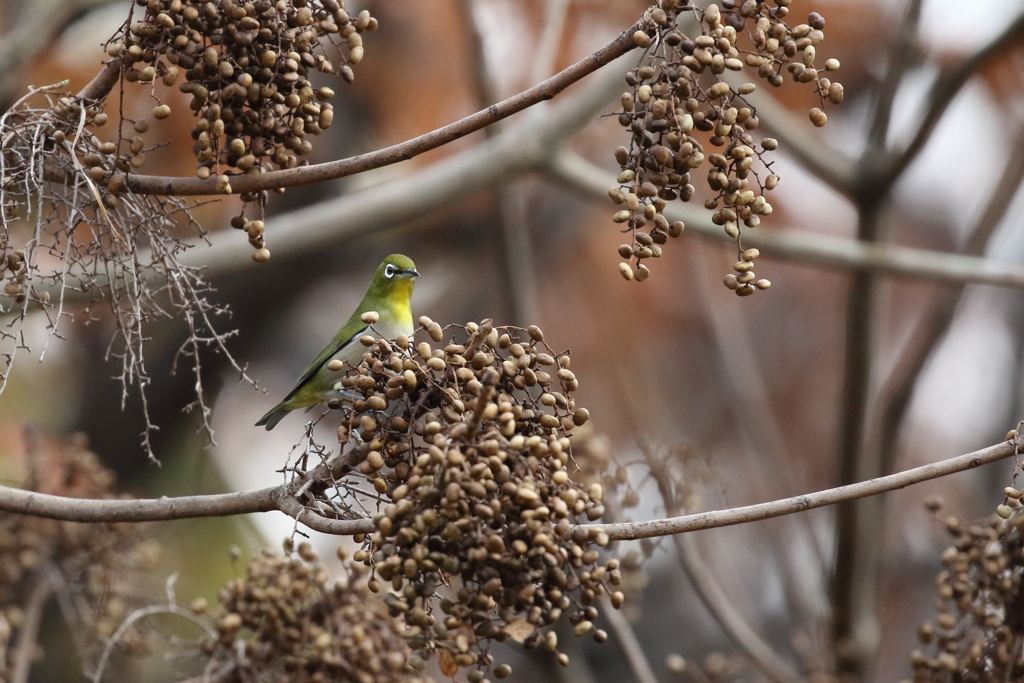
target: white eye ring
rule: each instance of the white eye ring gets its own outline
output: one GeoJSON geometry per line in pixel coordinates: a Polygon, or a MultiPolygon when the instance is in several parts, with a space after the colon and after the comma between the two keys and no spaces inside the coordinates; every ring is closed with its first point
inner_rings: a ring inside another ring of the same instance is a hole
{"type": "Polygon", "coordinates": [[[385,268],[384,273],[387,278],[392,278],[396,273],[396,268],[392,264],[388,264],[385,268]]]}

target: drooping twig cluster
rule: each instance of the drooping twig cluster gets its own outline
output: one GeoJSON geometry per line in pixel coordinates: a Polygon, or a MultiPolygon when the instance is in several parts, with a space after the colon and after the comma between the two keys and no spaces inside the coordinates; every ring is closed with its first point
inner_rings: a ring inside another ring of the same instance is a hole
{"type": "Polygon", "coordinates": [[[102,143],[87,124],[105,115],[95,105],[80,101],[55,87],[36,92],[36,98],[46,98],[48,107],[36,108],[27,104],[29,97],[0,117],[0,176],[0,259],[6,280],[0,299],[2,311],[17,314],[14,325],[1,331],[7,366],[0,375],[0,391],[16,354],[26,350],[19,326],[33,307],[41,307],[49,317],[51,336],[59,335],[58,324],[69,315],[62,303],[67,288],[90,293],[93,301],[83,314],[89,320],[102,313],[95,305],[101,301],[109,310],[115,332],[107,355],[118,360],[125,397],[132,386],[139,391],[147,427],[143,435],[143,447],[153,459],[149,438],[152,427],[144,394],[150,379],[145,362],[144,345],[148,324],[157,319],[181,317],[188,325],[188,333],[180,353],[194,365],[198,387],[196,405],[209,433],[209,411],[199,379],[199,350],[210,346],[225,354],[241,374],[224,343],[234,332],[220,333],[214,326],[214,318],[227,312],[207,299],[210,289],[199,268],[182,265],[181,256],[190,247],[183,239],[186,229],[204,235],[183,201],[170,197],[132,195],[112,186],[124,180],[116,174],[106,183],[100,182],[107,172],[105,150],[113,143],[102,143]]]}
{"type": "MultiPolygon", "coordinates": [[[[393,590],[384,599],[392,613],[406,621],[405,639],[423,660],[435,653],[446,676],[468,667],[470,679],[477,683],[494,663],[488,644],[512,638],[531,648],[543,645],[557,652],[557,636],[544,628],[567,616],[577,635],[589,634],[601,643],[607,635],[594,627],[596,596],[609,595],[617,608],[624,597],[614,587],[622,578],[617,559],[602,561],[598,549],[609,541],[599,527],[569,529],[578,519],[597,520],[604,514],[602,486],[596,482],[585,488],[573,481],[572,430],[590,418],[571,395],[578,385],[567,352],[554,354],[538,328],[495,328],[490,321],[452,328],[453,337],[433,321],[421,317],[420,324],[434,342],[415,343],[404,336],[392,342],[365,337],[366,352],[362,362],[339,380],[335,390],[351,394],[330,404],[342,414],[341,444],[360,443],[350,464],[371,485],[380,504],[374,519],[376,531],[353,557],[373,568],[370,590],[380,590],[386,580],[393,590]]],[[[502,664],[492,670],[497,677],[507,676],[511,668],[502,664]]],[[[337,506],[327,496],[320,507],[323,513],[337,506]]],[[[568,664],[568,656],[558,652],[558,661],[568,664]]]]}
{"type": "MultiPolygon", "coordinates": [[[[812,12],[806,23],[791,26],[784,21],[792,0],[773,0],[773,6],[757,0],[725,0],[702,9],[685,0],[662,0],[646,13],[650,29],[635,32],[634,41],[646,51],[638,67],[625,76],[631,91],[624,93],[618,120],[631,134],[630,144],[614,150],[621,169],[616,186],[608,192],[612,200],[623,207],[612,217],[631,235],[631,242],[620,246],[620,271],[627,280],[645,281],[650,272],[643,260],[658,257],[669,237],[679,236],[685,227],[680,221],[670,224],[663,214],[666,203],[678,199],[688,203],[696,193],[690,174],[707,167],[706,181],[711,193],[703,204],[714,212],[712,220],[737,242],[738,252],[742,257],[741,228],[755,228],[773,209],[764,196],[779,182],[764,154],[777,148],[775,139],[766,138],[757,143],[752,133],[759,125],[755,107],[746,99],[757,87],[749,82],[734,88],[720,77],[727,71],[740,71],[745,66],[757,68],[759,77],[776,87],[783,85],[785,71],[798,83],[813,83],[823,107],[826,100],[837,104],[843,100],[843,87],[823,75],[839,68],[838,60],[827,59],[821,72],[815,67],[817,46],[823,39],[824,18],[812,12]],[[706,133],[711,154],[697,138],[698,133],[706,133]],[[691,14],[695,21],[691,29],[683,23],[691,14]],[[765,169],[759,176],[755,161],[765,169]]],[[[767,280],[757,280],[747,267],[725,283],[741,297],[771,286],[767,280]]],[[[823,126],[827,119],[820,106],[809,113],[813,125],[823,126]]]]}
{"type": "MultiPolygon", "coordinates": [[[[1024,639],[1024,594],[1022,590],[1024,539],[1024,517],[1016,500],[1021,496],[1016,490],[1008,489],[1008,495],[1015,510],[1004,520],[1001,515],[975,523],[965,523],[953,517],[945,519],[945,525],[954,542],[941,556],[943,568],[936,580],[938,594],[936,619],[919,626],[918,637],[922,644],[935,647],[931,655],[916,649],[911,655],[915,681],[934,683],[955,681],[984,682],[1019,680],[1024,676],[1024,657],[1020,648],[1024,639]]],[[[941,504],[937,501],[928,501],[934,511],[941,504]]]]}

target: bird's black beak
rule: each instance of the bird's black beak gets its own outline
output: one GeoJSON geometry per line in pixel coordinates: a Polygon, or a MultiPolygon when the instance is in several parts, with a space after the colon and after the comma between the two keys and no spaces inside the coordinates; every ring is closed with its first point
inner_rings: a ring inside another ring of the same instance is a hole
{"type": "Polygon", "coordinates": [[[404,277],[419,277],[420,273],[414,268],[412,268],[401,271],[401,275],[404,277]]]}

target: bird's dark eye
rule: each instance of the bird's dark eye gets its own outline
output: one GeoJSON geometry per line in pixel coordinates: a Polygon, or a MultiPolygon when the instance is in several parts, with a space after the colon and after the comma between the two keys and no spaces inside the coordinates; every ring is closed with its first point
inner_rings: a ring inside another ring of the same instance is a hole
{"type": "Polygon", "coordinates": [[[391,278],[395,275],[396,270],[394,266],[389,263],[385,268],[384,273],[386,277],[391,278]]]}

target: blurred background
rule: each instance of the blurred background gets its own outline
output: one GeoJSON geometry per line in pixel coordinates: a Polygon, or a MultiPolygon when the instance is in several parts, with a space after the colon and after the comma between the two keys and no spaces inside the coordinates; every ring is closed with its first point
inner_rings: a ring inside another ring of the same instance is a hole
{"type": "MultiPolygon", "coordinates": [[[[227,225],[240,206],[233,197],[194,210],[215,245],[208,279],[234,314],[220,325],[240,332],[229,347],[264,391],[245,385],[217,353],[203,359],[203,376],[214,397],[215,446],[197,431],[191,372],[169,373],[186,329],[166,320],[151,326],[147,363],[154,381],[147,390],[160,468],[148,463],[139,444],[143,423],[138,397],[130,391],[124,407],[116,364],[103,361],[112,330],[107,320],[65,322],[40,363],[46,320],[31,317],[25,325],[26,346],[0,399],[0,473],[8,483],[23,479],[26,424],[56,443],[79,431],[126,491],[140,496],[181,495],[260,488],[283,481],[278,471],[301,436],[304,416],[291,414],[271,433],[251,425],[280,398],[358,302],[375,267],[388,253],[407,253],[420,271],[412,306],[442,324],[493,319],[499,324],[538,324],[553,348],[569,350],[599,448],[625,469],[641,504],[620,511],[618,520],[657,518],[666,512],[644,458],[676,463],[686,486],[688,512],[756,503],[936,461],[999,442],[1021,416],[1024,302],[1018,289],[875,274],[763,247],[757,273],[773,282],[771,290],[740,300],[720,284],[735,258],[734,245],[688,231],[667,246],[646,283],[626,282],[619,276],[614,206],[603,193],[619,172],[611,151],[628,139],[613,117],[624,74],[640,56],[633,52],[545,104],[409,162],[272,196],[266,220],[270,262],[252,263],[244,238],[227,225]],[[419,180],[501,159],[466,160],[496,135],[521,136],[513,147],[529,147],[528,129],[558,114],[573,113],[574,124],[543,134],[552,156],[495,173],[453,173],[435,187],[419,180]],[[360,206],[335,202],[360,195],[374,198],[360,206]]],[[[773,214],[757,231],[863,238],[938,252],[966,252],[1014,265],[1024,250],[1018,195],[1024,52],[1012,35],[973,70],[915,156],[887,183],[844,192],[821,159],[861,170],[913,139],[925,116],[934,84],[1005,30],[1024,8],[1020,2],[792,0],[794,24],[816,10],[828,20],[818,57],[840,59],[845,103],[828,109],[829,126],[815,130],[805,115],[817,102],[809,87],[760,88],[764,134],[779,137],[773,214]]],[[[694,555],[756,635],[805,678],[831,675],[845,646],[859,653],[855,676],[885,680],[908,678],[917,623],[932,617],[935,575],[948,536],[922,503],[939,493],[946,513],[968,520],[991,514],[1011,480],[1013,463],[1006,462],[885,495],[884,503],[856,511],[861,527],[837,562],[837,509],[689,535],[684,550],[667,541],[621,544],[620,553],[643,565],[624,611],[657,680],[764,679],[758,667],[739,664],[743,647],[724,632],[693,587],[694,555]]],[[[601,47],[638,18],[648,4],[630,0],[409,0],[348,3],[380,20],[351,86],[335,82],[335,124],[316,143],[311,164],[366,152],[430,131],[521,91],[601,47]]],[[[126,19],[127,3],[98,0],[1,0],[0,100],[7,109],[28,87],[68,79],[76,91],[100,69],[103,42],[126,19]]],[[[161,577],[179,571],[178,595],[210,597],[245,565],[228,556],[232,545],[245,557],[293,532],[290,518],[272,513],[245,519],[171,522],[148,529],[164,546],[161,577]]],[[[540,652],[508,654],[518,681],[541,675],[586,683],[634,678],[614,632],[609,644],[579,643],[572,668],[560,670],[540,652]]],[[[145,137],[172,143],[150,154],[150,173],[192,175],[187,114],[155,123],[145,137]]],[[[63,637],[56,608],[47,613],[45,651],[33,679],[82,679],[71,652],[52,646],[63,637]]],[[[169,680],[170,666],[155,656],[136,665],[145,680],[169,680]]],[[[143,88],[127,84],[125,111],[148,112],[153,105],[143,88]]],[[[326,557],[340,541],[314,534],[312,541],[326,557]]],[[[185,96],[172,89],[165,99],[187,112],[185,96]]],[[[333,427],[328,416],[317,429],[328,443],[333,427]]],[[[206,247],[198,243],[191,257],[202,264],[206,247]]],[[[693,212],[703,216],[701,182],[693,212]]]]}

